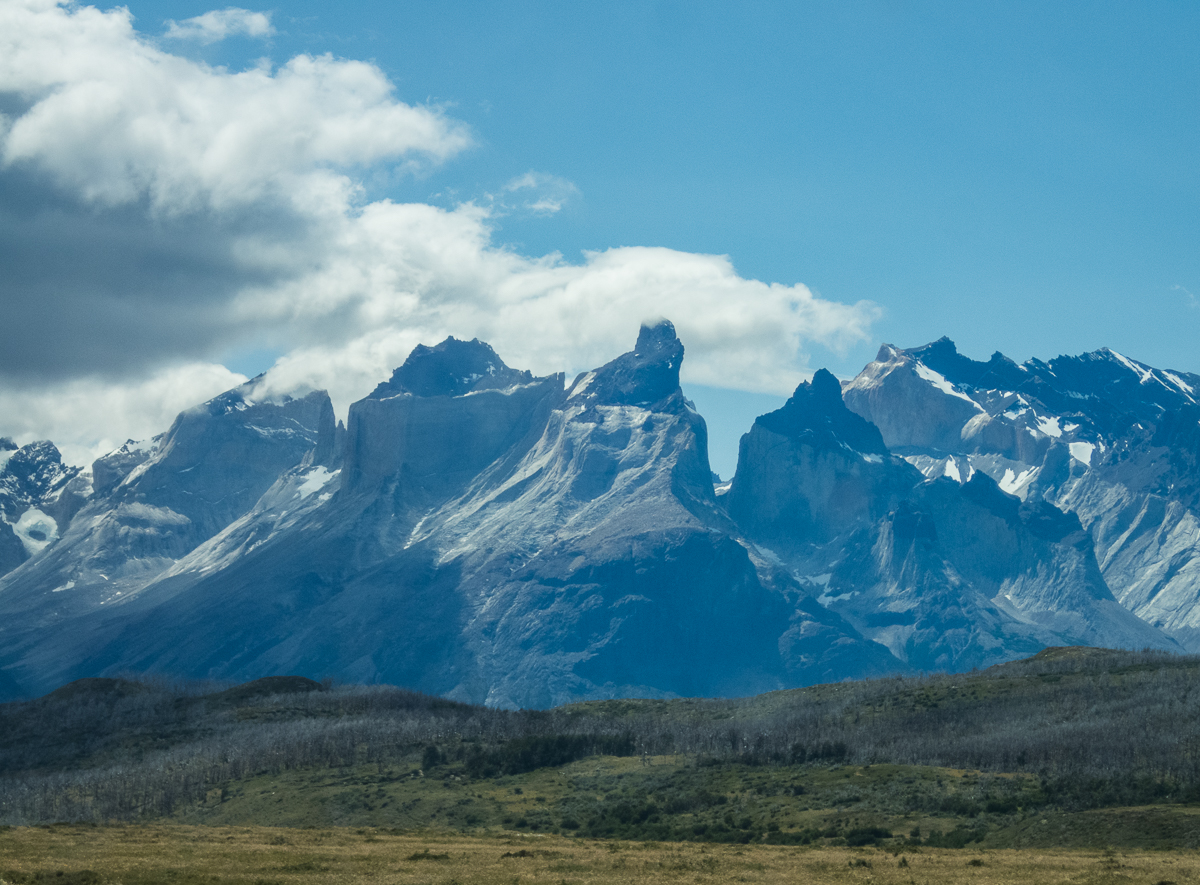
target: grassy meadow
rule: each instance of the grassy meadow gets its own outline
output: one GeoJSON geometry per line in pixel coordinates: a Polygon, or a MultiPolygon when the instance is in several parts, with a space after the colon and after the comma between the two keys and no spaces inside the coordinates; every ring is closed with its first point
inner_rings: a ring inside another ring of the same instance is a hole
{"type": "Polygon", "coordinates": [[[243,885],[301,885],[321,883],[441,883],[463,885],[594,883],[894,883],[1001,883],[1051,885],[1058,883],[1145,883],[1151,885],[1200,882],[1200,853],[1063,849],[992,850],[902,849],[606,841],[528,834],[470,836],[453,833],[398,833],[377,829],[295,829],[260,827],[213,827],[155,824],[103,827],[63,825],[0,830],[0,882],[10,885],[45,882],[60,885],[243,885]]]}
{"type": "Polygon", "coordinates": [[[39,699],[0,705],[0,885],[156,883],[497,882],[861,882],[1184,883],[1200,879],[1200,657],[1053,648],[1033,658],[974,673],[815,686],[746,699],[599,700],[543,711],[497,711],[385,686],[335,686],[282,676],[239,686],[173,685],[134,679],[81,680],[39,699]]]}
{"type": "Polygon", "coordinates": [[[171,819],[179,823],[219,826],[266,825],[290,828],[324,828],[332,823],[392,831],[436,830],[471,835],[519,833],[530,835],[745,844],[882,847],[892,851],[926,848],[1109,848],[1168,850],[1200,849],[1200,805],[1172,804],[1068,810],[1046,805],[1035,778],[1024,775],[999,776],[972,770],[890,765],[848,765],[773,767],[732,764],[698,766],[692,758],[662,757],[590,757],[567,765],[475,781],[455,764],[410,772],[368,764],[338,771],[317,769],[262,776],[212,790],[203,802],[181,808],[171,819]],[[981,797],[1005,797],[988,811],[981,797]]]}

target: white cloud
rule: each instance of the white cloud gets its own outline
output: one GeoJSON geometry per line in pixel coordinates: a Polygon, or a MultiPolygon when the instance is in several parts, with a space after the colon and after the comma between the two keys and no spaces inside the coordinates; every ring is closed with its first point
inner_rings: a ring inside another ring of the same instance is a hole
{"type": "Polygon", "coordinates": [[[580,195],[579,187],[562,177],[530,171],[511,180],[503,187],[501,196],[492,210],[511,211],[515,208],[540,216],[548,216],[558,213],[570,201],[577,199],[580,195]],[[515,207],[510,204],[513,195],[518,199],[515,207]]]}
{"type": "Polygon", "coordinates": [[[270,13],[255,12],[237,7],[229,7],[223,10],[213,10],[179,23],[173,20],[167,21],[168,29],[165,37],[172,39],[194,40],[206,44],[220,41],[230,36],[269,37],[275,33],[270,21],[270,13]]]}
{"type": "MultiPolygon", "coordinates": [[[[471,144],[468,130],[438,109],[401,103],[379,68],[360,62],[302,55],[278,67],[229,72],[169,54],[137,34],[127,11],[58,5],[47,0],[0,2],[0,91],[19,96],[25,107],[0,128],[0,186],[35,171],[52,183],[59,197],[79,201],[71,230],[107,231],[135,216],[150,219],[132,231],[174,232],[175,241],[205,245],[193,255],[177,245],[157,256],[148,282],[126,269],[82,268],[75,296],[67,279],[45,290],[52,314],[78,317],[72,335],[103,325],[126,381],[113,381],[113,366],[75,367],[71,377],[32,385],[0,380],[0,435],[51,437],[76,453],[165,429],[173,413],[241,380],[182,350],[190,337],[227,335],[207,352],[224,352],[235,334],[269,336],[272,346],[287,352],[270,375],[272,386],[329,388],[340,411],[391,373],[417,342],[434,343],[447,335],[488,340],[509,364],[541,373],[590,369],[631,348],[640,321],[661,314],[674,322],[687,349],[683,377],[692,383],[788,394],[808,373],[805,351],[814,345],[838,349],[867,337],[876,307],[828,302],[801,285],[770,284],[741,277],[726,257],[655,248],[617,248],[591,253],[575,265],[556,255],[527,257],[494,242],[492,218],[508,210],[552,214],[579,193],[572,183],[532,171],[509,181],[491,208],[468,204],[451,209],[364,199],[353,175],[372,166],[443,162],[471,144]],[[173,292],[202,271],[221,285],[194,287],[182,302],[173,292]],[[180,341],[174,361],[155,344],[180,341]],[[130,276],[137,277],[141,302],[130,302],[130,276]],[[154,324],[138,326],[141,314],[154,314],[154,324]]],[[[27,358],[54,344],[90,354],[96,341],[55,341],[62,328],[49,323],[27,358]]],[[[15,304],[29,293],[0,279],[0,292],[15,304]]],[[[18,371],[0,355],[0,373],[18,371]]],[[[100,252],[119,264],[123,250],[100,252]]]]}
{"type": "Polygon", "coordinates": [[[190,364],[166,369],[141,380],[118,384],[95,378],[83,378],[47,386],[0,387],[0,413],[3,417],[3,433],[22,445],[38,439],[49,439],[56,443],[68,463],[85,464],[118,447],[128,439],[146,439],[166,430],[178,413],[244,382],[246,378],[217,364],[190,364]]]}
{"type": "Polygon", "coordinates": [[[343,209],[356,190],[344,170],[385,161],[440,162],[471,144],[466,128],[435,109],[396,102],[391,84],[377,67],[363,62],[299,55],[275,71],[265,66],[237,73],[217,69],[161,51],[134,31],[129,11],[123,8],[102,12],[90,7],[75,8],[36,0],[12,0],[0,5],[0,92],[17,93],[33,105],[13,121],[4,135],[0,159],[6,165],[35,169],[92,203],[113,207],[145,199],[159,212],[226,210],[270,199],[285,199],[303,213],[324,208],[343,209]]]}
{"type": "Polygon", "coordinates": [[[417,342],[434,343],[449,334],[487,339],[509,364],[541,373],[586,371],[631,348],[640,321],[662,315],[672,320],[687,350],[682,376],[691,383],[786,394],[810,374],[801,350],[813,343],[837,350],[864,339],[878,310],[870,303],[847,305],[820,299],[803,285],[768,284],[739,277],[727,257],[686,253],[664,248],[626,247],[588,254],[583,264],[569,264],[554,256],[534,260],[491,245],[487,214],[470,205],[451,212],[428,206],[378,202],[347,222],[337,245],[319,267],[285,285],[246,293],[245,312],[273,311],[276,320],[319,330],[322,316],[351,313],[344,340],[335,344],[316,334],[280,362],[271,376],[282,387],[300,383],[330,389],[341,411],[391,372],[417,342]]]}

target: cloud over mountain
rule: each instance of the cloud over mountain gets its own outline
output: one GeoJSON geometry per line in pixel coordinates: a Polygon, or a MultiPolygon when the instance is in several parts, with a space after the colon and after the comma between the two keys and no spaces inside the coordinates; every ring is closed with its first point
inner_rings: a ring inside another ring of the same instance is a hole
{"type": "MultiPolygon", "coordinates": [[[[670,314],[689,348],[688,381],[754,390],[789,391],[808,372],[803,349],[813,344],[836,348],[865,338],[877,309],[866,301],[851,306],[819,298],[802,285],[769,284],[740,277],[728,258],[643,247],[605,249],[572,264],[559,255],[525,256],[493,240],[492,210],[469,202],[450,208],[388,200],[363,186],[374,173],[427,175],[476,143],[470,129],[437,106],[404,103],[379,67],[359,61],[310,54],[234,72],[195,61],[135,29],[130,11],[17,0],[0,7],[0,260],[7,269],[0,290],[8,321],[0,329],[0,402],[67,402],[76,390],[89,389],[93,418],[72,422],[76,438],[57,437],[65,447],[103,448],[167,417],[177,408],[139,395],[168,373],[193,401],[227,387],[231,376],[218,365],[232,351],[264,347],[283,354],[271,383],[329,388],[339,409],[366,392],[420,340],[480,336],[538,372],[585,369],[619,347],[631,320],[670,314]]],[[[165,36],[215,40],[234,34],[267,36],[271,22],[261,13],[229,8],[172,24],[165,36]]],[[[44,437],[64,425],[46,408],[9,411],[0,433],[44,437]]],[[[571,197],[566,183],[544,174],[531,212],[571,197]]]]}

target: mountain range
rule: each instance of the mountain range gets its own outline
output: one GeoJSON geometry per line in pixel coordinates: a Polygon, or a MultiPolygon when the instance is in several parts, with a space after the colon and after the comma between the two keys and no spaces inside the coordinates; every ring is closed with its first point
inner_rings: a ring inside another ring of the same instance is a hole
{"type": "Polygon", "coordinates": [[[584,698],[743,695],[820,682],[931,670],[964,671],[1026,656],[1051,645],[1081,645],[1190,650],[1200,649],[1199,376],[1154,369],[1109,350],[1019,365],[998,354],[985,364],[962,357],[948,339],[908,351],[884,345],[876,359],[848,383],[820,370],[778,410],[759,417],[743,437],[734,479],[713,484],[705,422],[678,386],[684,347],[666,321],[642,327],[633,350],[573,380],[513,369],[478,339],[420,346],[340,423],[325,392],[269,396],[262,376],[181,414],[163,435],[127,444],[83,469],[65,466],[52,443],[0,444],[0,699],[37,695],[75,678],[133,671],[226,681],[293,672],[360,682],[386,682],[500,707],[544,707],[584,698]]]}

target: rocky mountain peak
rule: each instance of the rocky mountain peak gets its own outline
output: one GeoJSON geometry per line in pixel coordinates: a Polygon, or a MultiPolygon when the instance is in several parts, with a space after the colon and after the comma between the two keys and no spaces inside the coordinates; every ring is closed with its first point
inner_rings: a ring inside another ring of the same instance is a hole
{"type": "Polygon", "coordinates": [[[1172,641],[1116,603],[1105,577],[1122,580],[1122,601],[1200,648],[1200,563],[1197,529],[1200,376],[1154,369],[1110,351],[1017,366],[1002,355],[971,361],[947,337],[908,351],[885,344],[860,376],[846,386],[822,369],[743,435],[736,477],[720,497],[713,493],[704,422],[678,388],[684,346],[666,320],[641,325],[633,348],[563,389],[562,378],[510,369],[487,343],[454,339],[416,349],[373,395],[352,404],[342,430],[324,392],[275,392],[263,376],[183,413],[164,435],[123,446],[73,475],[49,443],[0,447],[0,693],[45,691],[67,679],[137,668],[185,676],[246,679],[278,672],[326,673],[355,681],[388,682],[503,706],[545,705],[589,697],[736,694],[896,670],[983,667],[1054,643],[1173,648],[1172,641]]]}
{"type": "Polygon", "coordinates": [[[60,452],[52,442],[43,440],[30,443],[23,447],[12,449],[2,449],[8,456],[1,471],[4,478],[2,484],[4,488],[25,498],[27,503],[45,495],[66,476],[73,475],[77,472],[63,465],[60,452]]]}
{"type": "Polygon", "coordinates": [[[951,383],[976,388],[1013,390],[1026,386],[1030,376],[1013,361],[997,350],[987,362],[974,360],[958,352],[956,345],[950,338],[943,336],[938,340],[920,347],[904,350],[905,354],[938,373],[951,383]]]}
{"type": "Polygon", "coordinates": [[[891,457],[878,428],[846,407],[838,380],[826,370],[819,370],[810,382],[801,383],[782,408],[759,417],[741,441],[737,471],[725,500],[730,515],[751,540],[771,547],[777,554],[809,557],[818,547],[878,518],[922,478],[914,468],[891,457]]]}
{"type": "Polygon", "coordinates": [[[684,347],[670,321],[664,319],[655,323],[641,325],[635,349],[615,359],[595,371],[581,390],[581,396],[597,405],[626,405],[647,406],[655,404],[679,392],[679,374],[684,354],[684,347]]]}
{"type": "Polygon", "coordinates": [[[832,409],[837,409],[839,405],[844,406],[842,402],[840,382],[828,370],[821,368],[815,373],[809,385],[810,394],[814,403],[821,403],[832,409]]]}
{"type": "Polygon", "coordinates": [[[1023,368],[999,351],[995,351],[987,361],[974,360],[960,353],[954,341],[945,335],[937,340],[915,348],[901,349],[889,344],[883,344],[875,357],[874,364],[888,364],[897,362],[918,363],[941,374],[944,378],[954,384],[993,389],[1013,389],[1027,383],[1029,379],[1028,368],[1023,368]]]}
{"type": "Polygon", "coordinates": [[[59,537],[59,525],[65,526],[82,504],[87,493],[86,482],[75,482],[80,474],[79,468],[63,464],[59,450],[50,441],[36,441],[21,447],[10,447],[11,440],[0,440],[0,575],[7,573],[34,553],[39,552],[59,537]]]}
{"type": "Polygon", "coordinates": [[[938,360],[953,359],[960,356],[954,341],[947,336],[943,336],[938,339],[921,347],[911,349],[906,352],[915,357],[923,360],[927,359],[938,360]]]}
{"type": "Polygon", "coordinates": [[[652,323],[644,323],[640,326],[638,338],[634,350],[635,354],[645,360],[652,361],[656,360],[671,362],[674,358],[678,369],[678,362],[682,359],[683,347],[676,334],[675,328],[669,320],[661,319],[652,323]]]}
{"type": "Polygon", "coordinates": [[[424,397],[443,396],[460,396],[475,390],[494,389],[532,382],[534,378],[530,372],[510,369],[489,344],[476,339],[465,341],[449,337],[435,346],[418,345],[388,381],[378,385],[370,398],[381,399],[402,394],[424,397]]]}
{"type": "Polygon", "coordinates": [[[766,429],[797,441],[802,440],[815,448],[826,449],[844,446],[857,452],[867,454],[888,455],[880,430],[865,419],[850,411],[843,401],[840,382],[827,370],[819,369],[810,382],[802,382],[782,408],[759,417],[755,423],[766,429]]]}

